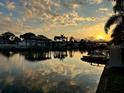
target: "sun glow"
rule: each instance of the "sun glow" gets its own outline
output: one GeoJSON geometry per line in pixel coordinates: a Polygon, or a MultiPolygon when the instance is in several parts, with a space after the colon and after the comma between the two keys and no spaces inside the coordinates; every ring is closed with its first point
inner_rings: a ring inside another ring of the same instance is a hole
{"type": "Polygon", "coordinates": [[[98,35],[96,38],[96,40],[106,40],[106,37],[102,35],[98,35]]]}

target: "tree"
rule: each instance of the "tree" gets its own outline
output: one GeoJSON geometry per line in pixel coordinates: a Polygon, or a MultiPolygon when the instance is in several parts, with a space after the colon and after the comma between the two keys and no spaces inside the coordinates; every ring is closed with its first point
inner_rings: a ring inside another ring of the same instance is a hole
{"type": "Polygon", "coordinates": [[[113,8],[113,10],[115,14],[113,16],[112,14],[112,18],[111,16],[105,25],[105,32],[108,33],[109,28],[110,30],[111,25],[116,24],[116,27],[115,27],[111,36],[112,37],[112,41],[110,41],[116,45],[122,43],[122,38],[124,38],[124,31],[123,33],[124,29],[124,0],[112,0],[117,3],[115,5],[113,8]]]}
{"type": "Polygon", "coordinates": [[[52,41],[52,40],[43,35],[38,35],[37,38],[43,41],[52,41]]]}
{"type": "Polygon", "coordinates": [[[20,38],[25,39],[35,38],[37,36],[33,33],[32,33],[28,32],[30,33],[26,33],[22,35],[20,35],[20,38]]]}
{"type": "Polygon", "coordinates": [[[1,37],[5,40],[9,41],[13,41],[15,37],[16,36],[12,33],[10,32],[6,32],[2,34],[1,37]]]}

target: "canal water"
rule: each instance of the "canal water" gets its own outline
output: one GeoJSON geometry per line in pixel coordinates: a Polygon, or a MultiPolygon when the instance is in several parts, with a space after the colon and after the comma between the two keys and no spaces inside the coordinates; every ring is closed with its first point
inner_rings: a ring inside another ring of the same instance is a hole
{"type": "Polygon", "coordinates": [[[75,51],[58,51],[50,52],[52,51],[47,52],[33,51],[32,52],[26,51],[19,52],[3,51],[5,52],[0,52],[0,93],[95,93],[102,73],[103,72],[104,66],[92,65],[88,63],[81,60],[82,55],[86,55],[86,53],[85,52],[75,51]]]}

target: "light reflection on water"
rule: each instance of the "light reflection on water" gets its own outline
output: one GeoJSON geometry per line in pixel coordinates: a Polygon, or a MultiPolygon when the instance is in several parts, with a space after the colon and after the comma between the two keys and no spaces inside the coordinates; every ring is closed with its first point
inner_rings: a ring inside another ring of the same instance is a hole
{"type": "Polygon", "coordinates": [[[83,54],[83,52],[65,51],[55,51],[53,52],[23,52],[19,53],[9,52],[1,52],[0,57],[0,93],[95,93],[101,75],[103,70],[104,66],[100,67],[94,66],[92,66],[89,64],[80,60],[83,54]]]}

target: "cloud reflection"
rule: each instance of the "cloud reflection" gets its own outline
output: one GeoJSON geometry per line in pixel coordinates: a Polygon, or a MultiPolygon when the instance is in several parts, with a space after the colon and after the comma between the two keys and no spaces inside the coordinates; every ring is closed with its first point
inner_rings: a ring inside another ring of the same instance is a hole
{"type": "MultiPolygon", "coordinates": [[[[10,92],[16,93],[14,92],[21,93],[25,93],[23,92],[30,93],[77,93],[75,92],[82,93],[95,93],[96,87],[98,83],[98,80],[100,77],[103,67],[93,67],[88,64],[84,63],[81,63],[79,59],[75,56],[72,58],[67,58],[63,61],[64,62],[55,59],[47,60],[44,62],[36,62],[35,64],[31,62],[27,62],[23,56],[19,56],[18,54],[13,56],[8,59],[3,56],[0,56],[0,60],[4,60],[5,61],[0,61],[0,87],[1,93],[12,93],[10,92]],[[15,59],[15,60],[12,59],[16,58],[15,59]],[[72,59],[74,60],[72,61],[71,59],[72,59]],[[97,70],[97,74],[96,72],[97,70]]],[[[75,53],[75,55],[81,56],[79,53],[75,53]]]]}

